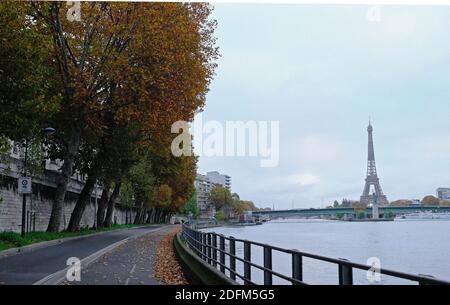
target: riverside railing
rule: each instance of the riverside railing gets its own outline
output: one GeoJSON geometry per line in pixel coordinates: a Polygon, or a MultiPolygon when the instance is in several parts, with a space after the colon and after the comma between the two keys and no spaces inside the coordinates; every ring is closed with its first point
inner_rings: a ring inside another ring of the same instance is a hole
{"type": "MultiPolygon", "coordinates": [[[[264,285],[273,285],[273,276],[287,281],[294,285],[307,285],[303,280],[303,258],[308,258],[324,262],[335,264],[337,268],[339,285],[353,285],[353,270],[356,269],[368,271],[374,268],[371,266],[355,263],[344,259],[337,259],[313,254],[290,249],[286,249],[257,242],[226,236],[212,232],[203,232],[190,228],[188,223],[183,224],[182,235],[189,248],[201,259],[212,266],[219,269],[222,273],[226,274],[225,270],[227,270],[231,279],[234,280],[240,279],[244,284],[258,284],[252,281],[252,267],[262,271],[264,275],[264,285]],[[272,268],[272,253],[278,252],[287,254],[291,256],[292,265],[291,276],[283,274],[272,268]],[[259,247],[263,254],[263,266],[252,262],[252,246],[259,247]],[[236,243],[242,243],[243,247],[243,258],[236,254],[236,243]],[[243,266],[243,275],[236,270],[236,261],[242,262],[243,266]]],[[[375,271],[381,274],[412,281],[422,285],[449,285],[450,282],[437,279],[428,275],[416,275],[380,268],[375,271]]]]}

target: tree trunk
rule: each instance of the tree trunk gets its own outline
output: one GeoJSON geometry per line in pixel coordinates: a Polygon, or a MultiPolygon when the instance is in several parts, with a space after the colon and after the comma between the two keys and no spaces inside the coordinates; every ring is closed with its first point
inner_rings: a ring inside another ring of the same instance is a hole
{"type": "Polygon", "coordinates": [[[164,218],[164,223],[168,223],[169,221],[169,217],[170,213],[168,212],[166,212],[164,218]]]}
{"type": "Polygon", "coordinates": [[[162,223],[166,223],[167,221],[167,216],[168,212],[166,210],[163,215],[162,222],[162,223]]]}
{"type": "Polygon", "coordinates": [[[154,224],[152,223],[154,223],[154,219],[156,211],[156,210],[157,209],[153,208],[150,215],[150,223],[154,224]]]}
{"type": "Polygon", "coordinates": [[[112,223],[112,216],[114,211],[115,203],[116,200],[119,194],[121,185],[121,181],[117,181],[112,194],[110,198],[109,199],[108,206],[106,214],[104,223],[104,227],[111,227],[112,223]]]}
{"type": "Polygon", "coordinates": [[[88,178],[79,196],[73,211],[72,212],[67,230],[71,232],[79,231],[80,227],[80,223],[87,204],[90,201],[92,192],[96,181],[96,175],[92,175],[87,177],[88,178]]]}
{"type": "Polygon", "coordinates": [[[146,223],[150,223],[152,222],[152,218],[154,211],[155,213],[155,208],[153,208],[148,212],[147,219],[146,223]]]}
{"type": "Polygon", "coordinates": [[[81,130],[79,126],[73,126],[72,129],[72,134],[70,139],[68,143],[68,148],[67,153],[63,161],[63,164],[61,169],[61,173],[58,178],[57,183],[56,193],[53,201],[52,210],[47,229],[47,232],[58,232],[60,228],[62,216],[62,212],[64,207],[64,203],[66,192],[67,187],[71,177],[73,169],[73,163],[79,147],[81,135],[81,130]]]}
{"type": "Polygon", "coordinates": [[[97,213],[96,218],[97,216],[97,228],[101,228],[104,227],[105,217],[105,212],[107,208],[109,196],[109,194],[111,186],[111,181],[107,181],[103,186],[103,190],[98,207],[97,213]]]}
{"type": "Polygon", "coordinates": [[[136,213],[135,218],[133,223],[135,224],[139,224],[140,222],[141,217],[143,210],[143,203],[140,203],[136,213]]]}
{"type": "Polygon", "coordinates": [[[147,210],[144,206],[143,210],[142,214],[141,212],[140,222],[138,223],[143,224],[145,223],[145,217],[147,214],[147,210]]]}
{"type": "Polygon", "coordinates": [[[159,221],[160,210],[158,209],[157,209],[154,216],[154,220],[153,223],[158,223],[159,221]]]}

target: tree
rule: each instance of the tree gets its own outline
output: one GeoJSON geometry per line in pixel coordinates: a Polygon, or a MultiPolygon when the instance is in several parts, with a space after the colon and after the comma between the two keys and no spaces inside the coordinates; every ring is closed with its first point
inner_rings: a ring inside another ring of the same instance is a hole
{"type": "Polygon", "coordinates": [[[147,209],[148,204],[154,195],[155,189],[155,185],[156,181],[154,176],[152,176],[149,170],[150,166],[149,161],[145,158],[141,158],[141,160],[137,163],[131,167],[126,176],[126,185],[130,186],[131,196],[134,201],[134,205],[137,211],[136,216],[134,222],[136,224],[144,222],[146,207],[147,209]]]}
{"type": "Polygon", "coordinates": [[[15,141],[22,141],[26,138],[38,135],[40,131],[58,108],[61,98],[55,87],[52,76],[55,72],[50,55],[51,38],[46,35],[42,24],[36,23],[36,18],[30,14],[31,8],[30,3],[19,3],[15,1],[0,1],[0,39],[1,43],[0,54],[0,137],[5,137],[15,141]]]}
{"type": "Polygon", "coordinates": [[[225,212],[221,211],[219,211],[215,214],[215,218],[219,221],[223,221],[227,219],[225,212]]]}
{"type": "Polygon", "coordinates": [[[0,52],[0,150],[9,152],[10,146],[8,139],[13,140],[18,147],[23,149],[28,139],[28,168],[30,176],[39,176],[42,172],[42,163],[44,159],[44,153],[42,145],[42,128],[47,126],[49,119],[58,110],[60,98],[54,88],[51,76],[54,72],[50,63],[50,53],[47,48],[51,45],[51,40],[43,33],[43,29],[30,14],[31,7],[29,3],[18,4],[11,1],[1,1],[0,6],[0,40],[2,44],[0,52]]]}
{"type": "Polygon", "coordinates": [[[395,207],[404,207],[408,206],[413,202],[410,200],[397,200],[390,202],[390,204],[388,205],[395,207]]]}
{"type": "Polygon", "coordinates": [[[357,202],[353,202],[352,205],[353,208],[356,213],[361,213],[365,214],[365,209],[366,211],[367,205],[365,203],[357,202]]]}
{"type": "Polygon", "coordinates": [[[187,214],[192,213],[192,216],[195,218],[199,217],[200,211],[198,207],[196,198],[196,194],[194,191],[194,193],[191,197],[185,204],[182,208],[182,213],[187,214]]]}
{"type": "MultiPolygon", "coordinates": [[[[124,182],[126,183],[122,183],[119,196],[119,205],[120,207],[125,209],[126,211],[126,222],[127,224],[131,222],[129,219],[128,215],[128,211],[135,206],[134,191],[132,184],[128,181],[124,182]]],[[[104,222],[104,217],[100,219],[101,222],[104,222]]],[[[96,218],[98,223],[100,218],[96,218]]],[[[99,205],[99,210],[100,208],[100,203],[99,205]]],[[[104,214],[104,209],[103,212],[104,214]]]]}
{"type": "Polygon", "coordinates": [[[216,186],[211,190],[210,195],[211,202],[215,205],[216,209],[220,209],[224,206],[226,205],[230,205],[232,202],[232,198],[231,194],[229,190],[221,186],[216,186]]]}
{"type": "Polygon", "coordinates": [[[352,206],[352,202],[350,200],[343,198],[345,199],[342,199],[341,207],[350,207],[352,206]]]}
{"type": "MultiPolygon", "coordinates": [[[[66,20],[65,4],[58,2],[25,2],[10,4],[8,0],[0,4],[0,16],[2,47],[0,51],[0,100],[2,104],[0,136],[15,139],[20,136],[36,133],[44,122],[51,122],[58,132],[57,136],[46,142],[50,158],[63,160],[47,231],[59,231],[61,223],[63,204],[70,177],[75,170],[87,175],[88,179],[77,201],[69,222],[69,230],[77,230],[96,181],[100,181],[104,189],[97,214],[98,224],[111,224],[112,212],[122,184],[133,165],[139,162],[143,153],[149,151],[145,174],[156,178],[155,185],[167,185],[172,191],[169,206],[163,208],[167,213],[179,209],[193,193],[196,161],[195,157],[176,158],[170,154],[170,125],[177,120],[192,121],[196,111],[204,105],[208,88],[214,74],[218,52],[213,34],[217,22],[210,19],[211,7],[203,3],[129,3],[95,2],[81,4],[82,18],[80,22],[66,20]],[[154,162],[160,158],[164,162],[154,162]]],[[[159,204],[141,201],[143,214],[148,204],[155,208],[162,209],[159,204]]]]}
{"type": "Polygon", "coordinates": [[[439,204],[441,206],[450,206],[450,201],[448,200],[441,200],[439,204]]]}
{"type": "Polygon", "coordinates": [[[440,200],[434,196],[430,195],[426,195],[422,200],[423,205],[426,206],[438,206],[440,202],[440,200]]]}
{"type": "Polygon", "coordinates": [[[240,196],[236,193],[232,193],[232,195],[231,195],[233,200],[240,200],[240,196]]]}
{"type": "Polygon", "coordinates": [[[333,204],[333,208],[338,208],[339,207],[339,203],[336,199],[333,204]]]}
{"type": "MultiPolygon", "coordinates": [[[[44,24],[53,42],[52,55],[58,69],[54,79],[59,83],[63,100],[60,110],[54,120],[58,125],[63,151],[63,163],[58,181],[50,219],[47,231],[59,231],[63,204],[67,187],[84,133],[94,132],[103,127],[96,119],[101,107],[116,107],[120,99],[109,99],[110,95],[121,94],[115,90],[115,84],[127,84],[125,78],[134,76],[131,70],[133,66],[128,63],[126,51],[133,37],[137,13],[136,7],[132,5],[119,5],[104,3],[82,3],[82,10],[83,20],[79,22],[72,22],[63,17],[67,13],[62,9],[63,3],[54,2],[50,3],[33,3],[38,24],[44,24]]],[[[88,188],[85,196],[90,196],[88,188]]],[[[76,228],[76,221],[71,223],[76,228]]],[[[82,206],[79,211],[82,215],[82,206]]]]}
{"type": "Polygon", "coordinates": [[[172,201],[172,191],[171,187],[165,184],[161,184],[158,188],[154,195],[153,201],[156,207],[158,208],[157,213],[156,222],[164,222],[168,219],[170,205],[172,201]]]}
{"type": "Polygon", "coordinates": [[[385,218],[389,219],[394,218],[394,213],[390,210],[386,210],[384,217],[385,218]]]}
{"type": "MultiPolygon", "coordinates": [[[[53,231],[58,229],[62,206],[68,179],[81,145],[91,139],[95,139],[104,132],[106,125],[102,114],[113,111],[113,122],[128,123],[132,120],[141,124],[138,129],[142,138],[151,138],[171,122],[180,119],[191,120],[195,110],[203,105],[207,89],[215,66],[211,61],[217,54],[211,34],[214,25],[206,21],[211,9],[205,5],[113,3],[82,3],[83,21],[80,25],[76,22],[68,23],[62,18],[60,5],[56,3],[49,6],[47,10],[37,5],[39,12],[49,24],[55,43],[55,54],[59,67],[59,77],[64,93],[64,104],[58,116],[62,126],[66,126],[62,145],[64,149],[62,174],[59,182],[48,230],[53,231]]],[[[80,202],[80,208],[76,210],[78,220],[84,204],[80,202]]],[[[95,171],[90,175],[95,176],[95,171]]]]}

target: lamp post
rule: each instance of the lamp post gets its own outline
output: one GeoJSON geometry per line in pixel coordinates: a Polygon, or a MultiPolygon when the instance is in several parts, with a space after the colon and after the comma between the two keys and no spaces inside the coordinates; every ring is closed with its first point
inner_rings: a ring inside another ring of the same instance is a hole
{"type": "Polygon", "coordinates": [[[190,210],[188,213],[188,219],[189,227],[192,228],[193,228],[192,220],[193,218],[193,214],[190,210]]]}
{"type": "MultiPolygon", "coordinates": [[[[21,234],[21,238],[25,236],[26,224],[26,193],[23,193],[22,212],[21,234]]],[[[28,167],[28,151],[29,139],[28,136],[25,140],[25,145],[24,164],[23,173],[22,177],[26,178],[27,177],[28,167]]],[[[42,129],[42,131],[45,135],[49,135],[54,134],[56,130],[54,128],[50,127],[45,127],[47,128],[42,129]]]]}
{"type": "MultiPolygon", "coordinates": [[[[25,235],[26,215],[26,193],[23,193],[22,196],[23,196],[22,209],[22,216],[21,233],[21,237],[24,237],[25,235]]],[[[27,177],[27,172],[28,152],[28,138],[26,138],[25,141],[25,149],[24,160],[23,177],[27,177]]]]}
{"type": "Polygon", "coordinates": [[[95,197],[94,208],[94,227],[96,230],[97,226],[97,211],[98,207],[97,196],[97,181],[95,181],[94,188],[95,197]]]}

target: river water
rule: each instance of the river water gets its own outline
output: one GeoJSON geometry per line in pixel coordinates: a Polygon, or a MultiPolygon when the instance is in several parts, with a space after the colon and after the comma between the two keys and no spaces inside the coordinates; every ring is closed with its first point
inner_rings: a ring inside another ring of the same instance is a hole
{"type": "MultiPolygon", "coordinates": [[[[425,274],[450,281],[450,220],[403,220],[388,222],[353,222],[305,219],[291,219],[289,220],[273,220],[258,226],[224,227],[212,228],[207,230],[230,236],[269,244],[289,249],[297,249],[301,251],[336,258],[344,258],[359,263],[366,264],[369,257],[374,261],[379,260],[382,268],[414,274],[425,274]]],[[[338,284],[338,273],[336,265],[311,259],[303,258],[303,280],[308,283],[315,284],[338,284]]],[[[415,284],[412,282],[382,275],[381,278],[373,277],[368,280],[366,271],[354,270],[354,282],[361,284],[415,284]]],[[[273,252],[273,269],[285,275],[291,275],[291,257],[286,254],[280,254],[273,252]]],[[[252,247],[252,260],[262,265],[262,249],[258,247],[252,247]]],[[[254,281],[262,283],[264,274],[258,270],[252,270],[252,277],[254,281]]],[[[243,258],[243,248],[241,243],[236,243],[237,254],[243,258]]],[[[274,284],[283,284],[287,282],[274,277],[274,284]]],[[[243,268],[242,264],[237,262],[237,270],[242,272],[243,268]]]]}

